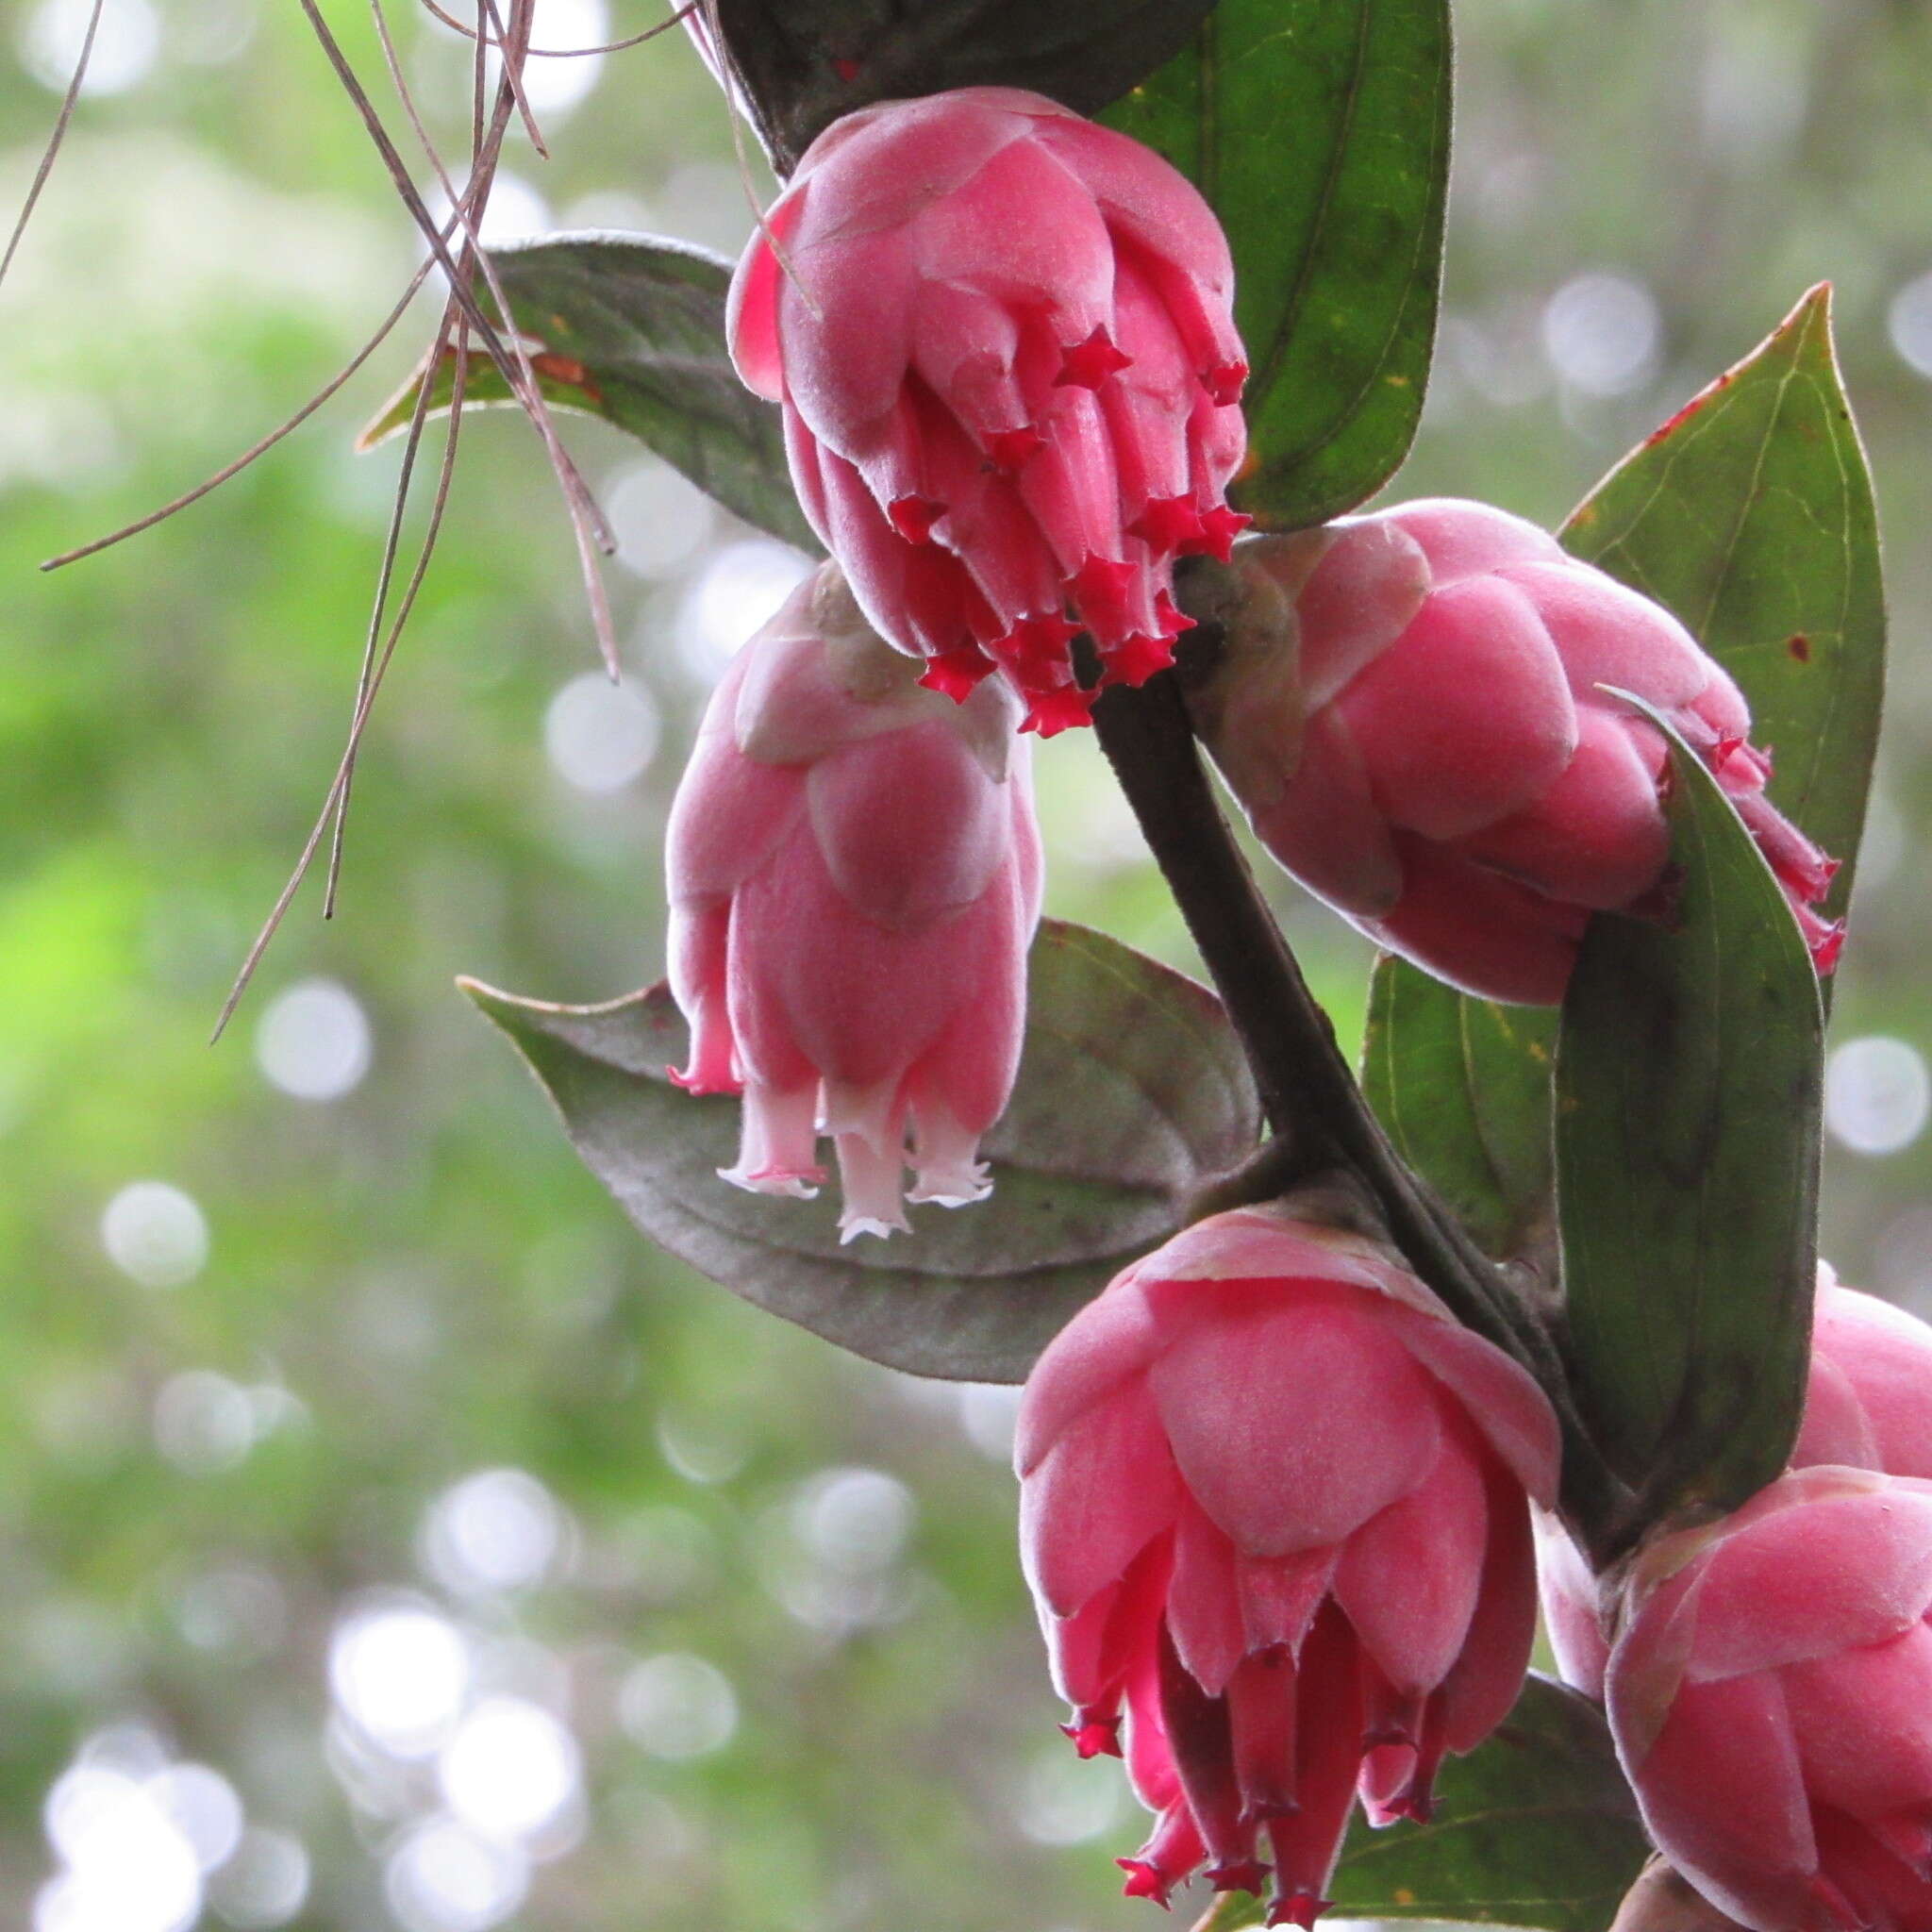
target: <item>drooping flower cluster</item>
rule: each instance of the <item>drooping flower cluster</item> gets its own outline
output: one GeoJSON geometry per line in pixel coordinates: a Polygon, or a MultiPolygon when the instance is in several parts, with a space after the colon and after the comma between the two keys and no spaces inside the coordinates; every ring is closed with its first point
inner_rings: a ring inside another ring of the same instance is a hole
{"type": "Polygon", "coordinates": [[[1534,1628],[1533,1564],[1525,1492],[1550,1502],[1557,1463],[1556,1421],[1526,1372],[1453,1320],[1431,1293],[1378,1245],[1272,1210],[1253,1208],[1201,1222],[1118,1278],[1050,1344],[1026,1385],[1017,1445],[1024,1559],[1082,1755],[1122,1747],[1138,1791],[1159,1815],[1149,1843],[1124,1865],[1129,1893],[1160,1898],[1205,1862],[1217,1888],[1259,1890],[1269,1861],[1276,1873],[1269,1923],[1313,1923],[1357,1790],[1376,1822],[1427,1815],[1433,1776],[1444,1753],[1469,1751],[1503,1719],[1521,1687],[1534,1628]]]}
{"type": "Polygon", "coordinates": [[[1031,92],[974,88],[868,108],[835,124],[809,149],[740,265],[729,306],[733,358],[747,385],[782,405],[793,481],[810,522],[845,569],[860,606],[885,639],[927,661],[926,683],[958,697],[997,668],[1025,698],[1025,726],[1046,735],[1087,719],[1093,694],[1076,682],[1069,643],[1084,627],[1097,647],[1101,681],[1137,685],[1171,661],[1173,640],[1189,625],[1170,597],[1174,559],[1200,552],[1224,557],[1244,519],[1227,509],[1224,491],[1245,450],[1239,397],[1247,368],[1231,319],[1232,269],[1225,239],[1200,193],[1153,151],[1031,92]]]}
{"type": "Polygon", "coordinates": [[[1659,800],[1668,755],[1663,734],[1600,686],[1631,691],[1657,708],[1710,766],[1778,876],[1822,971],[1834,964],[1842,933],[1812,911],[1837,870],[1765,797],[1771,758],[1749,743],[1750,713],[1735,684],[1663,608],[1570,556],[1543,530],[1486,505],[1427,499],[1287,538],[1253,540],[1241,547],[1246,602],[1237,648],[1195,708],[1205,736],[1263,843],[1291,874],[1377,941],[1465,990],[1495,1000],[1557,1002],[1592,912],[1658,906],[1670,836],[1659,800]]]}
{"type": "Polygon", "coordinates": [[[736,658],[711,699],[667,830],[673,992],[691,1024],[691,1062],[676,1077],[692,1091],[744,1093],[742,1150],[724,1178],[755,1191],[806,1196],[824,1180],[815,1141],[832,1135],[842,1190],[844,1237],[901,1228],[904,1168],[917,1174],[908,1199],[961,1206],[988,1191],[976,1144],[1006,1106],[1017,1069],[1024,1014],[1025,954],[1039,913],[1042,872],[1024,742],[1016,737],[1016,703],[996,681],[958,705],[919,687],[915,666],[876,638],[829,563],[806,581],[736,658]]]}

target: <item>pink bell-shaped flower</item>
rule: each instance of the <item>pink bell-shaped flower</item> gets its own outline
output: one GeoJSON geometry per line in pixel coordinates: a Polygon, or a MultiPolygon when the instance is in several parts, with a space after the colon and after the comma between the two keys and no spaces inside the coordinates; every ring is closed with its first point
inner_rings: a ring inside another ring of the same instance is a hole
{"type": "Polygon", "coordinates": [[[793,479],[808,519],[845,569],[861,608],[891,644],[927,660],[926,683],[958,697],[997,668],[1025,698],[1025,726],[1045,735],[1087,720],[1093,695],[1074,679],[1069,642],[1083,628],[1095,641],[1103,682],[1139,683],[1172,661],[1173,640],[1189,625],[1171,599],[1174,559],[1195,552],[1225,556],[1244,519],[1226,508],[1225,489],[1246,447],[1238,398],[1247,368],[1231,319],[1232,269],[1224,236],[1200,193],[1152,150],[1028,92],[974,88],[864,108],[833,125],[810,147],[738,268],[728,309],[732,354],[746,385],[782,405],[793,479]]]}
{"type": "Polygon", "coordinates": [[[733,661],[710,701],[667,829],[672,991],[692,1028],[690,1066],[674,1076],[692,1091],[744,1094],[741,1155],[723,1177],[752,1191],[806,1197],[824,1179],[815,1146],[821,1132],[833,1137],[843,1195],[843,1237],[906,1228],[901,1189],[908,1163],[917,1178],[906,1199],[957,1206],[982,1198],[990,1189],[976,1146],[1008,1100],[1023,1042],[1027,950],[1038,920],[1042,871],[1024,741],[1016,737],[1017,704],[996,682],[958,705],[918,686],[916,667],[870,630],[833,564],[809,576],[733,661]]]}
{"type": "Polygon", "coordinates": [[[1827,1465],[1788,1474],[1722,1523],[1667,1537],[1641,1558],[1607,1679],[1607,1710],[1621,1758],[1656,1846],[1713,1905],[1755,1932],[1926,1932],[1932,1925],[1932,1483],[1827,1465]]]}
{"type": "Polygon", "coordinates": [[[1780,880],[1822,972],[1834,964],[1842,932],[1812,912],[1837,869],[1764,796],[1771,758],[1749,744],[1750,716],[1737,686],[1663,608],[1565,553],[1546,531],[1483,504],[1430,499],[1241,547],[1243,606],[1221,673],[1195,700],[1197,722],[1262,842],[1292,874],[1377,941],[1459,988],[1491,999],[1544,1004],[1559,1001],[1592,911],[1661,909],[1670,835],[1660,802],[1668,757],[1664,736],[1600,686],[1627,690],[1659,708],[1711,768],[1780,880]]]}
{"type": "Polygon", "coordinates": [[[1024,1565],[1082,1755],[1124,1748],[1137,1790],[1158,1816],[1152,1839],[1124,1867],[1129,1893],[1159,1898],[1205,1861],[1217,1888],[1260,1890],[1270,1861],[1275,1872],[1270,1923],[1313,1923],[1358,1790],[1374,1822],[1427,1815],[1434,1774],[1444,1753],[1469,1751],[1505,1717],[1521,1688],[1536,1621],[1527,1493],[1550,1502],[1557,1470],[1557,1425],[1528,1373],[1452,1319],[1432,1294],[1378,1244],[1271,1209],[1242,1209],[1202,1222],[1122,1274],[1054,1340],[1026,1384],[1016,1448],[1024,1565]]]}
{"type": "MultiPolygon", "coordinates": [[[[1877,1297],[1840,1285],[1829,1264],[1820,1263],[1807,1390],[1802,1427],[1790,1457],[1790,1468],[1835,1465],[1932,1480],[1932,1327],[1877,1297]]],[[[1609,1646],[1601,1624],[1603,1607],[1589,1565],[1554,1518],[1537,1511],[1538,1567],[1543,1616],[1563,1681],[1601,1702],[1609,1646]]]]}

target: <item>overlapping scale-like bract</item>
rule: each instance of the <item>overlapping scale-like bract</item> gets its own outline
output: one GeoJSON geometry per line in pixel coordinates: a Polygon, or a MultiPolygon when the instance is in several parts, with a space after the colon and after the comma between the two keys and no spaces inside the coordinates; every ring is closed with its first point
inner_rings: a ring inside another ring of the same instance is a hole
{"type": "Polygon", "coordinates": [[[1263,843],[1291,873],[1377,941],[1464,990],[1496,1000],[1551,1004],[1561,998],[1586,924],[1595,910],[1665,910],[1669,831],[1660,801],[1668,757],[1664,736],[1605,686],[1632,692],[1658,708],[1712,769],[1779,879],[1822,971],[1835,962],[1841,932],[1813,913],[1836,869],[1766,798],[1771,758],[1749,743],[1750,714],[1735,683],[1663,608],[1567,554],[1546,531],[1478,502],[1423,500],[1290,537],[1249,540],[1238,552],[1246,601],[1236,644],[1195,707],[1204,734],[1263,843]]]}
{"type": "Polygon", "coordinates": [[[732,663],[710,702],[667,830],[672,989],[692,1029],[690,1066],[675,1077],[694,1091],[744,1094],[741,1159],[724,1177],[752,1191],[805,1196],[825,1178],[815,1151],[820,1133],[833,1137],[842,1191],[844,1236],[905,1227],[900,1195],[908,1164],[918,1177],[907,1199],[962,1206],[989,1191],[976,1145],[1009,1098],[1024,1033],[1027,949],[1039,917],[1042,869],[1026,758],[1012,695],[991,682],[960,706],[919,687],[915,666],[878,639],[855,606],[835,564],[807,579],[732,663]]]}
{"type": "Polygon", "coordinates": [[[1170,597],[1174,559],[1195,552],[1225,556],[1244,519],[1227,509],[1224,491],[1246,446],[1238,398],[1247,369],[1231,319],[1232,271],[1226,242],[1206,201],[1169,163],[1141,144],[1022,90],[974,88],[867,108],[832,125],[809,149],[738,269],[728,315],[733,356],[747,385],[782,405],[792,475],[803,506],[882,636],[927,663],[926,683],[958,697],[997,669],[1024,698],[1026,726],[1045,734],[1086,721],[1093,696],[1076,681],[1069,643],[1082,628],[1094,640],[1102,682],[1138,684],[1171,661],[1174,639],[1188,625],[1170,597]]]}
{"type": "Polygon", "coordinates": [[[1270,1922],[1313,1923],[1358,1790],[1374,1821],[1426,1816],[1436,1765],[1481,1741],[1508,1710],[1522,1684],[1536,1620],[1527,1493],[1551,1500],[1558,1448],[1550,1407],[1524,1370],[1462,1326],[1384,1248],[1273,1209],[1242,1209],[1200,1223],[1120,1276],[1055,1340],[1027,1382],[1017,1441],[1024,1560],[1082,1754],[1123,1748],[1137,1790],[1158,1816],[1149,1843],[1124,1863],[1129,1893],[1160,1898],[1205,1862],[1217,1888],[1258,1890],[1274,1866],[1270,1922]]]}

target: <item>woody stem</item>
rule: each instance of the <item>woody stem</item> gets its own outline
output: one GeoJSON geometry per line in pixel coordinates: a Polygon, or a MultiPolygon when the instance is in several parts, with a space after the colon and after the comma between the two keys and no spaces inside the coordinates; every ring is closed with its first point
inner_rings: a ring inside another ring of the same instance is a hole
{"type": "Polygon", "coordinates": [[[1395,1246],[1458,1320],[1514,1357],[1539,1378],[1564,1425],[1565,1509],[1591,1546],[1609,1547],[1622,1498],[1575,1414],[1559,1359],[1543,1324],[1432,1191],[1406,1166],[1372,1111],[1250,871],[1210,787],[1176,675],[1169,671],[1136,690],[1112,687],[1094,705],[1095,731],[1242,1043],[1275,1144],[1257,1163],[1270,1194],[1324,1167],[1340,1166],[1357,1174],[1377,1205],[1395,1246]]]}

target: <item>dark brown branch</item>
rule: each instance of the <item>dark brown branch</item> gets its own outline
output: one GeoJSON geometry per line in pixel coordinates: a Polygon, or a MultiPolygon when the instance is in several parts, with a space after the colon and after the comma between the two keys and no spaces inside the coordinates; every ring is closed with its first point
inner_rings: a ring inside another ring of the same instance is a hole
{"type": "Polygon", "coordinates": [[[1374,1115],[1336,1042],[1332,1024],[1313,996],[1258,890],[1214,796],[1176,676],[1168,672],[1136,691],[1115,687],[1103,694],[1094,708],[1095,730],[1244,1046],[1269,1124],[1285,1146],[1276,1172],[1295,1177],[1338,1165],[1357,1176],[1375,1202],[1395,1245],[1458,1320],[1523,1362],[1548,1393],[1563,1426],[1565,1511],[1588,1546],[1600,1551],[1614,1546],[1624,1502],[1574,1410],[1559,1360],[1543,1325],[1434,1194],[1402,1161],[1374,1115]]]}

